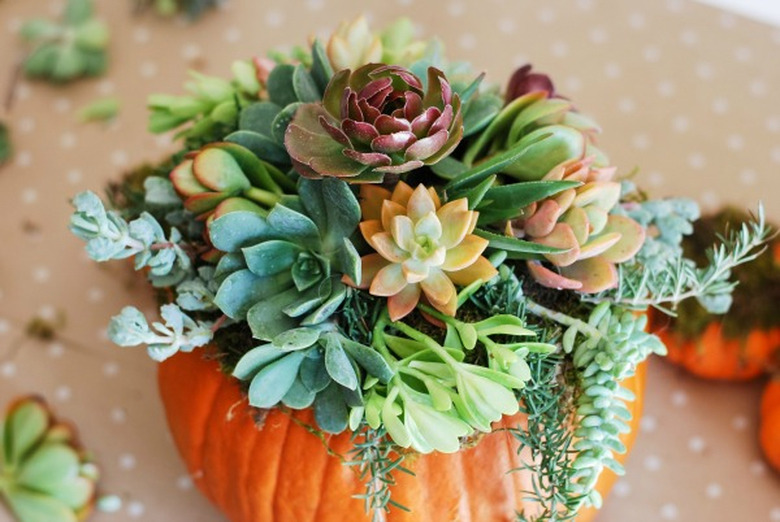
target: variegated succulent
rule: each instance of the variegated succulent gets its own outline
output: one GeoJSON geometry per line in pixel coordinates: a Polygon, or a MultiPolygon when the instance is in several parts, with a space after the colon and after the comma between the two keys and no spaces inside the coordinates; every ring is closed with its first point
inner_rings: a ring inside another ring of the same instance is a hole
{"type": "Polygon", "coordinates": [[[527,265],[533,277],[544,286],[561,289],[571,289],[587,293],[595,293],[614,287],[619,280],[615,264],[629,260],[640,250],[645,238],[645,230],[639,223],[626,216],[609,213],[618,203],[621,192],[620,183],[614,181],[615,167],[599,168],[593,166],[591,158],[583,160],[571,160],[554,167],[543,179],[553,181],[575,181],[583,183],[579,187],[567,189],[543,200],[531,204],[523,210],[520,217],[507,223],[507,234],[548,246],[566,250],[560,253],[544,254],[545,259],[557,267],[557,271],[550,270],[539,261],[528,261],[527,265]]]}
{"type": "Polygon", "coordinates": [[[207,216],[213,212],[224,213],[224,209],[219,209],[220,205],[228,205],[233,211],[238,206],[261,213],[263,208],[270,208],[279,201],[284,193],[283,187],[294,192],[294,183],[283,173],[271,165],[259,159],[249,150],[237,144],[224,142],[211,144],[198,151],[191,153],[170,173],[170,178],[176,191],[184,200],[184,205],[186,209],[198,215],[207,216]]]}
{"type": "Polygon", "coordinates": [[[49,521],[69,522],[86,519],[94,504],[98,469],[89,460],[77,442],[73,428],[67,424],[56,421],[45,402],[37,397],[23,397],[11,402],[0,429],[0,503],[8,506],[16,519],[22,522],[49,521]]]}
{"type": "Polygon", "coordinates": [[[426,165],[434,164],[452,152],[463,135],[460,97],[453,93],[443,73],[434,67],[428,68],[427,91],[423,87],[423,82],[408,70],[398,66],[368,64],[354,71],[342,70],[333,77],[326,90],[322,102],[305,104],[298,109],[286,132],[285,144],[296,170],[303,176],[311,178],[338,177],[353,182],[381,182],[387,173],[402,174],[426,165]]]}
{"type": "Polygon", "coordinates": [[[456,284],[464,286],[479,280],[487,281],[497,274],[496,270],[482,254],[488,244],[487,240],[472,234],[477,224],[478,212],[468,210],[468,202],[464,197],[442,205],[435,189],[419,185],[414,189],[400,181],[392,192],[379,186],[365,185],[361,187],[363,222],[359,225],[364,238],[376,252],[362,258],[362,280],[358,286],[369,289],[370,294],[389,298],[387,304],[390,317],[394,322],[408,315],[416,306],[422,294],[433,307],[447,315],[455,315],[457,297],[456,284]]]}

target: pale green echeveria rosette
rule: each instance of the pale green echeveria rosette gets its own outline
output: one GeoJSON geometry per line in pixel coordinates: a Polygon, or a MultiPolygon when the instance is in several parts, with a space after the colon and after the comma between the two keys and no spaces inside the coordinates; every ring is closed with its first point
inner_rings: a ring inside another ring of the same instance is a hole
{"type": "Polygon", "coordinates": [[[60,23],[55,23],[45,19],[35,19],[25,22],[20,31],[21,37],[34,48],[24,62],[24,72],[30,77],[47,79],[57,82],[67,82],[83,76],[97,76],[103,73],[107,64],[106,50],[109,42],[109,34],[107,26],[94,16],[93,4],[91,0],[68,0],[60,23]]]}
{"type": "Polygon", "coordinates": [[[321,103],[307,103],[298,109],[285,134],[285,144],[297,173],[309,178],[338,177],[353,183],[381,182],[386,174],[399,175],[436,162],[449,155],[459,143],[463,133],[460,96],[453,92],[443,73],[434,67],[428,68],[427,90],[421,80],[408,70],[398,66],[379,64],[367,64],[354,71],[344,70],[337,72],[328,85],[321,103]]]}
{"type": "Polygon", "coordinates": [[[349,22],[342,22],[327,42],[327,54],[331,64],[336,71],[347,69],[354,70],[365,64],[374,63],[385,63],[408,67],[422,58],[429,44],[427,42],[414,39],[414,27],[411,21],[406,18],[398,19],[380,32],[372,32],[364,16],[360,16],[349,22]]]}
{"type": "Polygon", "coordinates": [[[302,409],[313,407],[316,420],[320,428],[327,432],[338,433],[346,429],[349,421],[350,411],[363,405],[362,383],[368,378],[387,384],[394,373],[381,355],[374,349],[351,340],[338,332],[334,324],[324,323],[318,326],[294,328],[276,335],[271,342],[252,349],[242,356],[233,371],[234,376],[249,383],[248,396],[251,405],[260,408],[272,408],[281,404],[291,409],[302,409]]]}
{"type": "Polygon", "coordinates": [[[267,215],[243,210],[228,213],[213,220],[209,225],[209,237],[215,248],[225,253],[217,265],[215,276],[221,283],[214,302],[231,320],[247,320],[255,338],[270,341],[280,334],[295,327],[316,325],[328,319],[339,308],[349,289],[340,281],[343,275],[359,278],[361,269],[360,256],[350,240],[360,221],[360,208],[356,198],[347,184],[340,180],[330,179],[315,181],[300,179],[298,187],[300,196],[275,205],[267,215]]]}
{"type": "Polygon", "coordinates": [[[82,520],[88,516],[95,502],[98,471],[78,444],[73,427],[56,421],[44,401],[36,397],[19,398],[10,404],[0,429],[0,498],[19,522],[66,522],[82,520]]]}

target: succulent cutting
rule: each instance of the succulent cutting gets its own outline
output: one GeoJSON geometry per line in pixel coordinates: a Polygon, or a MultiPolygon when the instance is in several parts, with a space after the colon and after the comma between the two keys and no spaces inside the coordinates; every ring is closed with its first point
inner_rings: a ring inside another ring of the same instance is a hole
{"type": "Polygon", "coordinates": [[[92,0],[68,0],[60,21],[54,22],[44,19],[32,19],[23,24],[20,32],[22,39],[30,46],[30,51],[24,61],[23,70],[30,77],[44,79],[59,83],[64,83],[83,77],[101,76],[107,67],[107,48],[109,41],[109,32],[107,26],[95,16],[92,0]]]}
{"type": "Polygon", "coordinates": [[[181,13],[193,21],[203,15],[206,11],[217,7],[224,1],[220,0],[134,0],[136,10],[140,11],[151,8],[160,15],[166,17],[170,17],[181,13]]]}
{"type": "Polygon", "coordinates": [[[57,421],[44,401],[36,397],[24,397],[14,400],[8,407],[0,431],[0,498],[19,521],[71,521],[84,520],[91,510],[96,499],[96,483],[99,475],[97,467],[92,463],[77,441],[73,426],[57,421]]]}
{"type": "MultiPolygon", "coordinates": [[[[74,197],[71,230],[87,243],[87,253],[96,261],[131,258],[161,295],[160,320],[148,319],[135,307],[127,307],[110,322],[109,335],[119,346],[145,346],[155,361],[176,360],[179,352],[198,352],[218,361],[226,379],[236,380],[260,422],[278,412],[302,425],[365,481],[365,513],[346,518],[384,520],[405,508],[394,496],[397,475],[426,455],[463,453],[502,427],[528,458],[517,470],[507,463],[506,473],[532,472],[535,479],[526,503],[502,513],[523,520],[571,520],[585,506],[600,506],[599,478],[606,468],[622,473],[618,455],[627,450],[621,434],[630,430],[632,393],[624,386],[651,353],[665,354],[663,342],[645,329],[650,306],[673,314],[679,301],[694,296],[710,311],[724,312],[730,302],[730,269],[754,259],[771,233],[761,211],[711,248],[707,266],[682,257],[681,240],[699,214],[695,203],[685,200],[651,200],[628,180],[597,145],[598,125],[557,92],[551,78],[526,66],[516,70],[504,90],[467,64],[446,60],[441,42],[415,40],[410,22],[401,20],[376,33],[360,18],[341,25],[327,42],[235,62],[231,80],[193,74],[183,96],[155,95],[149,101],[151,132],[178,131],[182,149],[157,166],[132,173],[107,206],[91,191],[74,197]],[[352,433],[349,450],[337,448],[338,433],[352,433]]],[[[163,386],[184,396],[188,382],[163,386]]]]}

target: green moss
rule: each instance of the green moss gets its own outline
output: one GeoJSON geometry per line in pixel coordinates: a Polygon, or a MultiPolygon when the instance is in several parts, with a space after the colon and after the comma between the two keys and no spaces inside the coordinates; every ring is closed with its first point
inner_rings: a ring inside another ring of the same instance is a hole
{"type": "MultiPolygon", "coordinates": [[[[678,308],[678,317],[672,320],[672,327],[686,338],[698,337],[710,323],[717,321],[722,323],[724,336],[731,338],[742,338],[754,329],[769,329],[780,325],[780,317],[777,313],[777,304],[780,300],[780,265],[773,259],[772,250],[779,243],[776,237],[769,245],[769,251],[764,253],[751,263],[738,266],[733,271],[733,276],[739,283],[733,294],[733,305],[726,316],[715,316],[708,313],[696,300],[692,299],[682,302],[678,308]]],[[[707,261],[704,253],[728,227],[735,228],[748,221],[749,216],[737,209],[727,208],[714,215],[703,218],[695,223],[693,235],[684,238],[683,245],[685,255],[702,267],[707,261]]]]}

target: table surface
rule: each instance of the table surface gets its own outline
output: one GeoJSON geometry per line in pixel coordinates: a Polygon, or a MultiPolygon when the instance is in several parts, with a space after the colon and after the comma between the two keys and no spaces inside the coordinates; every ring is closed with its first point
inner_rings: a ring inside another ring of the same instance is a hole
{"type": "MultiPolygon", "coordinates": [[[[156,391],[155,366],[140,349],[119,349],[105,339],[108,318],[130,303],[150,311],[154,308],[142,282],[122,264],[97,265],[86,258],[81,243],[66,231],[70,196],[84,189],[98,190],[134,164],[157,160],[173,148],[169,137],[147,134],[144,100],[152,92],[179,93],[188,68],[227,76],[231,60],[306,41],[310,34],[326,35],[342,19],[354,16],[354,3],[343,0],[235,0],[194,24],[131,14],[130,0],[96,2],[112,30],[111,66],[106,77],[61,87],[22,81],[12,110],[0,116],[11,125],[17,156],[0,173],[0,404],[21,393],[38,392],[50,400],[61,415],[74,420],[103,469],[102,492],[119,495],[125,501],[119,513],[95,515],[95,521],[156,520],[214,521],[221,517],[193,488],[168,435],[156,391]],[[110,125],[76,123],[76,109],[109,93],[122,99],[122,114],[110,125]],[[35,316],[64,323],[58,338],[47,343],[24,338],[24,325],[35,316]]],[[[637,179],[656,196],[681,195],[697,198],[707,210],[728,202],[753,207],[762,199],[771,218],[780,219],[780,101],[780,30],[705,6],[684,1],[590,0],[536,2],[507,0],[450,0],[436,4],[419,0],[362,1],[361,8],[374,21],[412,14],[423,36],[439,35],[448,46],[450,56],[469,60],[486,71],[490,80],[503,83],[515,67],[529,61],[555,78],[559,90],[575,100],[580,110],[595,117],[605,129],[601,143],[624,174],[641,165],[637,179]]],[[[722,385],[696,380],[657,359],[651,362],[646,412],[626,477],[619,482],[598,520],[605,522],[780,520],[780,478],[762,463],[756,440],[760,383],[722,385]]],[[[0,1],[0,87],[23,52],[15,35],[24,18],[59,12],[62,1],[0,1]]]]}

